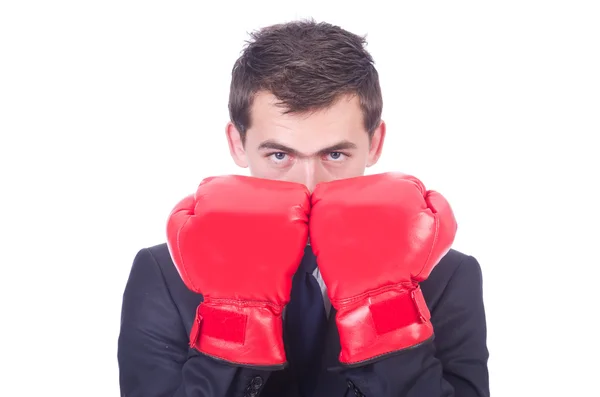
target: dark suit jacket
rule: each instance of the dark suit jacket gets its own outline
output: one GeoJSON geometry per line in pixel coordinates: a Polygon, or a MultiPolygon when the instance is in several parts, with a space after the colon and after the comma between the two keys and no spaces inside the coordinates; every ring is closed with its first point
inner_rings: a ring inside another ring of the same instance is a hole
{"type": "MultiPolygon", "coordinates": [[[[189,335],[197,306],[202,300],[201,296],[188,290],[182,281],[171,259],[166,244],[139,250],[134,260],[123,298],[121,325],[118,347],[121,395],[129,397],[272,397],[298,396],[295,383],[287,370],[271,372],[232,366],[202,355],[188,347],[189,335]]],[[[485,315],[482,294],[482,277],[479,263],[472,257],[451,249],[421,286],[432,317],[435,335],[432,341],[371,364],[351,369],[341,367],[337,359],[340,348],[333,309],[330,317],[325,350],[315,396],[332,397],[352,396],[385,397],[476,397],[489,396],[485,315]]]]}

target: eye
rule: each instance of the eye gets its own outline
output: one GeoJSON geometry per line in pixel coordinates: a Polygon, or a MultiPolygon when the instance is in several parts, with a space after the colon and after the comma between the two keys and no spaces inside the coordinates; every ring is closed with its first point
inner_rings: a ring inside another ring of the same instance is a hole
{"type": "Polygon", "coordinates": [[[274,153],[269,153],[266,157],[273,163],[278,165],[282,165],[290,161],[290,156],[288,153],[284,152],[272,152],[274,153]]]}
{"type": "Polygon", "coordinates": [[[282,152],[275,152],[277,153],[273,153],[272,155],[276,160],[281,161],[285,159],[286,153],[282,152]]]}
{"type": "Polygon", "coordinates": [[[332,152],[328,153],[328,159],[335,161],[338,161],[343,159],[346,157],[347,157],[344,153],[338,152],[332,152]]]}

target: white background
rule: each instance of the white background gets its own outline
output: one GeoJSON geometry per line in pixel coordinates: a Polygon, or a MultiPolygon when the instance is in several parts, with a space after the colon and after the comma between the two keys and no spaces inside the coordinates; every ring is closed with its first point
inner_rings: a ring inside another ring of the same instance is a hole
{"type": "Polygon", "coordinates": [[[394,11],[382,1],[342,2],[231,2],[201,6],[201,2],[111,1],[14,1],[0,4],[0,201],[1,262],[0,395],[118,396],[116,351],[122,293],[134,255],[139,249],[163,242],[166,216],[178,198],[193,191],[201,179],[212,174],[245,173],[230,161],[224,134],[230,71],[251,29],[304,16],[331,22],[360,34],[366,33],[382,79],[388,135],[382,161],[369,173],[394,170],[412,173],[451,200],[460,223],[456,248],[476,257],[482,264],[489,335],[491,388],[494,396],[531,396],[598,395],[598,342],[598,204],[600,109],[600,15],[594,1],[400,2],[394,11]]]}

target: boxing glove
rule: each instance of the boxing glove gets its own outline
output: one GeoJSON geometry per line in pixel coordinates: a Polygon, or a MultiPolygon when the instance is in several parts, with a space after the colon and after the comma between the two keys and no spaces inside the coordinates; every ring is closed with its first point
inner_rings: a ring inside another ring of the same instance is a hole
{"type": "Polygon", "coordinates": [[[310,220],[310,240],[333,307],[337,310],[336,319],[341,345],[340,362],[348,366],[361,365],[423,343],[433,336],[430,314],[418,283],[426,279],[434,267],[449,250],[454,240],[457,226],[453,212],[448,202],[436,191],[427,191],[421,181],[409,175],[386,173],[334,181],[318,185],[313,193],[310,220]]]}
{"type": "Polygon", "coordinates": [[[190,336],[190,346],[201,353],[229,363],[252,367],[282,368],[287,365],[282,334],[282,312],[290,297],[292,278],[301,261],[308,238],[308,215],[310,207],[310,192],[301,184],[239,176],[209,177],[201,182],[195,194],[182,199],[170,213],[167,224],[167,243],[174,263],[185,284],[190,290],[203,295],[203,302],[198,306],[190,336]]]}

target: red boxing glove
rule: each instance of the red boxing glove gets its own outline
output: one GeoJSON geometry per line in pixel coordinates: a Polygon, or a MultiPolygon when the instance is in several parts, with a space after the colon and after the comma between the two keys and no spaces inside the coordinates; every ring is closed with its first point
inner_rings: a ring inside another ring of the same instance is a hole
{"type": "Polygon", "coordinates": [[[427,190],[417,178],[403,174],[387,173],[335,181],[318,185],[313,193],[310,223],[310,240],[332,304],[337,309],[336,320],[341,343],[340,363],[348,365],[360,365],[419,344],[434,336],[430,314],[418,283],[427,278],[434,267],[449,250],[454,240],[457,226],[453,213],[448,203],[439,193],[427,190]]]}
{"type": "Polygon", "coordinates": [[[198,307],[190,338],[191,347],[206,355],[238,365],[279,368],[287,364],[283,342],[282,312],[290,297],[292,278],[301,261],[308,238],[308,214],[310,207],[310,193],[304,186],[299,184],[240,176],[225,176],[205,179],[199,186],[195,195],[186,197],[176,205],[169,217],[167,227],[167,238],[169,250],[179,273],[188,289],[203,295],[204,300],[198,307]]]}

